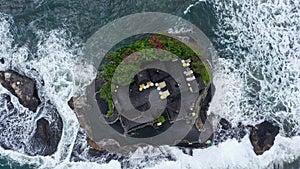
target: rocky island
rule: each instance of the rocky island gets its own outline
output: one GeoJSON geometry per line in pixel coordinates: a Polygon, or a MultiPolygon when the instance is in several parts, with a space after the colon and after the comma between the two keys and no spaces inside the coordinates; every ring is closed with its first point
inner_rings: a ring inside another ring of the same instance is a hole
{"type": "Polygon", "coordinates": [[[132,43],[113,51],[108,54],[99,67],[98,78],[87,88],[94,88],[94,98],[100,113],[93,116],[92,113],[83,113],[90,110],[83,109],[84,102],[89,102],[89,97],[74,99],[78,106],[74,106],[77,113],[80,118],[81,125],[86,129],[89,137],[102,147],[109,150],[118,152],[121,149],[126,152],[134,150],[139,145],[149,144],[154,145],[176,145],[182,147],[206,147],[212,145],[213,132],[213,128],[208,119],[206,124],[208,107],[214,92],[210,63],[206,60],[207,54],[200,48],[195,52],[188,46],[170,35],[154,34],[148,34],[132,43]],[[200,133],[205,131],[209,131],[207,135],[200,137],[200,133]],[[112,128],[116,133],[109,134],[112,128]],[[105,146],[111,143],[114,145],[105,146]]]}
{"type": "MultiPolygon", "coordinates": [[[[278,132],[269,133],[259,136],[255,134],[258,130],[273,130],[274,126],[270,122],[267,129],[264,125],[260,128],[251,126],[245,126],[241,125],[233,129],[230,123],[224,119],[221,119],[219,124],[224,129],[220,130],[214,129],[208,116],[207,112],[209,105],[214,93],[214,87],[212,80],[211,68],[207,56],[203,50],[193,51],[186,45],[172,37],[158,34],[152,34],[144,37],[129,45],[124,45],[108,54],[99,67],[98,77],[87,88],[86,96],[77,98],[70,100],[71,106],[77,114],[81,125],[87,132],[90,145],[100,150],[121,153],[133,151],[139,146],[148,144],[153,145],[172,145],[181,147],[200,148],[204,148],[231,138],[242,139],[247,133],[250,135],[253,146],[258,147],[257,142],[252,139],[260,140],[263,151],[267,150],[264,144],[273,145],[274,140],[278,132]],[[86,104],[90,102],[89,95],[93,97],[96,101],[96,106],[100,110],[98,115],[91,112],[94,110],[84,108],[86,104]],[[174,133],[165,135],[176,123],[175,132],[181,132],[185,135],[179,139],[174,137],[174,133]],[[188,130],[183,130],[185,124],[189,124],[188,130]],[[170,51],[171,54],[167,54],[162,50],[170,51]],[[111,130],[117,131],[110,135],[111,130]],[[148,49],[155,48],[155,51],[148,49]],[[166,137],[168,141],[162,139],[166,137]],[[265,141],[266,137],[269,141],[265,141]]],[[[254,148],[256,154],[261,154],[259,148],[254,148]]]]}
{"type": "MultiPolygon", "coordinates": [[[[140,45],[161,50],[166,47],[164,42],[172,43],[177,41],[173,39],[169,39],[160,35],[156,36],[147,36],[145,41],[139,41],[131,46],[124,47],[110,54],[100,67],[98,76],[88,88],[92,88],[92,94],[101,113],[95,120],[99,125],[103,121],[102,128],[97,128],[101,133],[108,134],[104,131],[112,129],[118,133],[118,137],[107,138],[100,140],[93,138],[93,128],[89,114],[83,107],[89,103],[89,98],[85,96],[71,99],[68,104],[76,113],[81,125],[85,131],[81,130],[81,136],[86,137],[84,131],[87,135],[87,141],[90,156],[108,156],[112,159],[122,159],[108,152],[127,152],[132,151],[139,146],[148,143],[143,140],[134,141],[129,144],[117,143],[119,137],[127,141],[133,139],[148,139],[152,137],[159,137],[178,122],[180,127],[187,122],[190,126],[182,139],[178,140],[169,133],[168,145],[173,145],[181,147],[202,148],[217,144],[231,138],[241,139],[248,133],[256,154],[260,155],[272,147],[276,136],[279,132],[279,128],[271,123],[266,121],[260,124],[245,126],[241,125],[234,127],[225,119],[221,119],[219,123],[221,130],[214,130],[214,134],[210,133],[203,141],[200,135],[207,130],[213,130],[207,114],[207,110],[214,93],[214,87],[211,80],[212,76],[207,63],[195,57],[202,53],[187,53],[176,51],[182,47],[168,49],[183,57],[165,57],[171,55],[166,55],[160,58],[155,57],[143,62],[138,62],[138,65],[130,65],[130,59],[132,55],[139,56],[133,48],[140,45]],[[129,69],[124,68],[119,70],[115,67],[113,72],[109,72],[121,55],[118,65],[122,62],[129,64],[129,69]],[[113,77],[114,71],[118,71],[125,76],[113,77]],[[127,102],[132,106],[122,105],[127,102]],[[186,116],[179,116],[183,111],[186,116]],[[154,45],[153,42],[161,42],[154,45]],[[114,103],[114,99],[119,100],[114,103]]],[[[55,152],[61,136],[63,123],[57,111],[49,102],[43,105],[52,108],[49,113],[55,121],[42,117],[37,120],[33,135],[28,138],[28,146],[24,147],[26,153],[30,155],[50,155],[55,152]]],[[[41,102],[37,92],[36,81],[16,72],[8,70],[0,73],[0,84],[18,98],[19,102],[32,113],[36,113],[41,102]]],[[[9,95],[3,93],[1,97],[11,113],[22,116],[23,112],[15,112],[9,95]]],[[[23,147],[19,143],[6,142],[0,141],[2,148],[16,150],[23,147]]],[[[74,146],[73,156],[76,160],[76,154],[81,151],[74,146]]],[[[168,144],[158,139],[157,145],[163,145],[168,144]]],[[[183,131],[179,128],[175,128],[178,132],[183,131]]],[[[145,53],[153,55],[153,51],[145,53]]],[[[3,131],[8,130],[2,127],[3,131]]]]}

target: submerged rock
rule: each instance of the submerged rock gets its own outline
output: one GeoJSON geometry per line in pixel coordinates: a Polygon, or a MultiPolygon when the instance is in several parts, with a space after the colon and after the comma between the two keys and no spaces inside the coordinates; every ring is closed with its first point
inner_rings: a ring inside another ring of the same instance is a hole
{"type": "Polygon", "coordinates": [[[4,58],[1,58],[0,61],[1,64],[4,64],[5,62],[4,58]]]}
{"type": "Polygon", "coordinates": [[[224,142],[229,139],[235,139],[240,142],[247,134],[249,134],[252,127],[253,126],[246,126],[239,122],[237,126],[233,126],[229,121],[223,118],[222,117],[219,121],[218,127],[215,133],[215,137],[214,144],[218,144],[224,142]]]}
{"type": "Polygon", "coordinates": [[[256,125],[253,128],[250,135],[250,139],[254,149],[254,151],[257,155],[261,155],[262,154],[273,146],[276,135],[279,133],[279,127],[274,125],[271,123],[267,121],[264,121],[263,123],[256,125]]]}
{"type": "Polygon", "coordinates": [[[232,128],[232,126],[230,122],[223,118],[221,118],[219,122],[219,124],[220,124],[222,129],[224,130],[228,130],[228,129],[232,128]]]}
{"type": "Polygon", "coordinates": [[[7,72],[0,71],[0,84],[17,97],[20,103],[25,107],[32,111],[36,111],[36,110],[38,106],[41,102],[38,96],[37,91],[36,84],[35,80],[21,75],[15,72],[11,71],[5,71],[7,72]]]}

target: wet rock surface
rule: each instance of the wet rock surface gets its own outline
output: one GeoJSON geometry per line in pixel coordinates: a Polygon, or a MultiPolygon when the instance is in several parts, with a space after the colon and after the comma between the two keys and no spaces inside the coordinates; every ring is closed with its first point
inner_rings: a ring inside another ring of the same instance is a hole
{"type": "Polygon", "coordinates": [[[207,141],[211,141],[211,143],[214,139],[214,131],[211,120],[208,116],[207,112],[209,107],[209,103],[210,103],[215,91],[215,87],[212,83],[207,91],[207,95],[206,96],[200,104],[200,108],[199,115],[193,127],[183,140],[182,142],[177,145],[178,146],[182,148],[183,148],[183,152],[187,154],[192,154],[192,150],[186,149],[184,148],[205,148],[210,146],[210,144],[207,144],[207,141]],[[202,137],[197,137],[199,136],[202,132],[202,137]],[[198,141],[201,140],[201,142],[198,141]]]}
{"type": "Polygon", "coordinates": [[[229,139],[235,139],[238,141],[242,141],[240,140],[246,136],[246,135],[250,133],[252,126],[246,126],[241,123],[240,123],[235,127],[233,127],[231,123],[225,119],[223,118],[221,118],[219,122],[218,128],[215,133],[215,141],[214,139],[215,144],[218,144],[225,141],[229,139]]]}
{"type": "Polygon", "coordinates": [[[61,118],[56,110],[52,104],[46,104],[43,108],[45,109],[40,109],[38,113],[30,111],[27,109],[20,109],[17,104],[13,102],[13,98],[7,94],[0,94],[0,132],[0,146],[5,149],[9,149],[30,155],[50,155],[54,153],[57,149],[58,144],[61,138],[62,129],[63,125],[61,118]],[[39,120],[35,120],[36,117],[39,120]]]}
{"type": "Polygon", "coordinates": [[[223,118],[222,117],[219,123],[220,124],[222,129],[224,130],[228,130],[228,129],[232,128],[232,126],[230,122],[223,118]]]}
{"type": "Polygon", "coordinates": [[[50,132],[50,128],[49,123],[46,119],[42,118],[37,121],[37,126],[36,130],[35,137],[40,139],[41,141],[42,142],[46,144],[49,143],[50,132]]]}
{"type": "Polygon", "coordinates": [[[105,150],[105,149],[101,147],[91,139],[90,139],[88,136],[86,140],[88,145],[95,150],[102,152],[107,152],[107,150],[105,150]]]}
{"type": "Polygon", "coordinates": [[[19,99],[19,102],[25,107],[32,111],[36,111],[36,110],[38,106],[41,102],[38,96],[37,91],[36,84],[35,80],[21,75],[15,72],[11,71],[5,71],[7,72],[0,71],[0,84],[4,87],[19,99]]]}
{"type": "Polygon", "coordinates": [[[0,58],[0,63],[2,64],[6,63],[5,62],[4,58],[0,58]]]}
{"type": "Polygon", "coordinates": [[[258,155],[262,154],[273,146],[275,138],[279,132],[279,127],[272,124],[271,122],[265,121],[261,123],[254,126],[248,125],[246,126],[241,123],[238,124],[237,127],[232,127],[232,125],[230,122],[223,118],[221,118],[219,122],[218,131],[217,129],[215,140],[215,144],[217,144],[225,141],[228,139],[235,139],[239,141],[243,138],[248,134],[249,134],[249,138],[253,147],[254,152],[258,155]]]}
{"type": "Polygon", "coordinates": [[[252,130],[250,135],[250,139],[254,149],[254,151],[257,155],[261,155],[262,154],[273,146],[275,138],[279,132],[279,127],[274,125],[271,122],[265,121],[261,123],[254,126],[252,130]]]}
{"type": "MultiPolygon", "coordinates": [[[[81,105],[85,103],[85,98],[83,97],[72,97],[68,102],[69,107],[75,112],[81,126],[82,127],[87,127],[87,122],[85,119],[83,114],[79,111],[79,107],[81,107],[81,105]]],[[[86,136],[85,132],[90,132],[87,130],[85,131],[84,132],[82,128],[81,131],[78,132],[77,139],[76,141],[80,141],[79,140],[86,143],[85,147],[89,147],[94,150],[91,150],[91,152],[97,152],[97,153],[98,155],[101,151],[101,153],[107,153],[107,151],[106,150],[102,148],[90,138],[87,136],[86,136]],[[98,152],[96,151],[100,151],[98,152]]],[[[79,147],[73,149],[76,150],[74,153],[80,149],[79,147]]],[[[76,159],[75,156],[74,158],[76,159]]]]}
{"type": "MultiPolygon", "coordinates": [[[[275,136],[278,134],[279,128],[275,126],[271,126],[269,122],[264,122],[260,124],[255,126],[249,125],[244,125],[240,122],[235,128],[231,123],[222,117],[219,122],[218,129],[214,134],[214,136],[209,138],[215,143],[213,144],[218,144],[225,141],[229,139],[235,139],[240,141],[248,134],[250,135],[250,139],[252,144],[254,148],[255,153],[259,155],[266,151],[270,149],[274,142],[275,136]]],[[[84,141],[86,142],[88,146],[92,148],[92,149],[88,151],[89,155],[102,156],[101,154],[108,154],[113,155],[102,148],[98,146],[98,144],[94,142],[90,139],[86,137],[84,141]]],[[[72,98],[69,102],[70,107],[74,109],[74,106],[78,103],[77,98],[72,98]]],[[[191,148],[185,148],[183,152],[190,155],[194,154],[191,148]],[[187,150],[189,152],[184,152],[187,150]]],[[[200,116],[202,123],[207,118],[205,112],[208,110],[203,110],[201,114],[205,116],[200,116]]],[[[182,146],[185,147],[199,147],[203,148],[208,146],[204,142],[202,146],[182,146]]],[[[210,97],[205,99],[207,106],[211,99],[210,97]]]]}
{"type": "Polygon", "coordinates": [[[52,110],[52,115],[53,119],[51,121],[44,118],[39,118],[41,119],[37,120],[36,126],[35,133],[31,140],[30,139],[32,149],[34,153],[29,153],[32,155],[50,155],[54,153],[57,149],[57,147],[61,138],[63,125],[62,120],[59,116],[55,109],[52,110]]]}
{"type": "Polygon", "coordinates": [[[137,152],[133,152],[134,158],[126,156],[97,149],[99,146],[94,145],[93,141],[88,138],[83,128],[80,128],[79,132],[78,132],[74,147],[71,156],[71,161],[78,162],[84,161],[85,162],[95,162],[100,164],[107,163],[113,160],[119,161],[122,169],[143,168],[153,166],[162,161],[176,161],[176,159],[166,151],[157,148],[151,147],[152,146],[139,149],[137,152]]]}
{"type": "MultiPolygon", "coordinates": [[[[80,96],[82,97],[74,97],[69,100],[68,103],[71,109],[73,109],[76,114],[81,126],[84,128],[87,134],[92,131],[90,131],[89,122],[89,120],[85,118],[86,116],[86,112],[82,111],[81,112],[81,107],[86,104],[87,98],[86,100],[85,96],[80,96]]],[[[212,85],[213,86],[209,88],[207,94],[206,92],[207,97],[203,98],[203,103],[200,105],[201,109],[199,113],[202,115],[198,118],[204,121],[207,117],[207,114],[206,114],[208,107],[210,101],[211,101],[214,91],[214,86],[212,85]]],[[[187,137],[186,140],[190,140],[195,137],[195,142],[197,142],[199,137],[200,131],[199,132],[196,126],[194,126],[195,130],[196,131],[193,130],[191,131],[192,135],[188,135],[192,137],[187,137]]],[[[104,148],[99,147],[97,143],[93,142],[92,140],[87,137],[89,139],[83,140],[88,143],[86,144],[88,145],[94,149],[98,149],[102,150],[104,148]]],[[[195,148],[203,147],[207,147],[207,146],[206,142],[202,144],[193,144],[192,147],[195,148]]],[[[187,142],[189,143],[183,142],[184,143],[177,146],[181,147],[191,147],[190,143],[191,141],[187,142]]],[[[213,139],[213,134],[204,139],[214,140],[213,139]]],[[[99,88],[102,88],[100,87],[102,83],[98,83],[96,84],[101,84],[95,86],[99,88]]],[[[146,132],[147,131],[145,127],[140,130],[146,132]]],[[[101,105],[100,110],[102,106],[103,108],[103,104],[99,104],[101,105]]],[[[207,129],[208,126],[204,127],[207,129]]],[[[96,99],[97,97],[97,93],[96,93],[96,99]]]]}
{"type": "Polygon", "coordinates": [[[5,92],[0,94],[0,146],[5,149],[9,149],[30,155],[52,155],[57,149],[57,147],[61,138],[63,123],[61,118],[58,112],[50,102],[46,102],[42,104],[37,93],[36,84],[35,80],[21,75],[12,71],[6,71],[4,72],[0,72],[0,82],[2,86],[8,90],[11,94],[5,92]],[[18,100],[20,104],[17,103],[18,100]]]}
{"type": "Polygon", "coordinates": [[[78,132],[74,147],[71,156],[71,161],[77,162],[80,161],[87,161],[101,163],[107,163],[113,160],[123,161],[125,158],[126,157],[116,154],[110,153],[100,147],[94,142],[89,138],[87,136],[82,128],[80,128],[79,132],[78,132]]]}

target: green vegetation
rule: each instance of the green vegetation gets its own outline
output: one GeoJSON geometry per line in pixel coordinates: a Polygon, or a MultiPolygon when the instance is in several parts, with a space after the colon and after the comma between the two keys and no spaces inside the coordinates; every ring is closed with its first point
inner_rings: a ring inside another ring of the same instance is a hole
{"type": "Polygon", "coordinates": [[[110,117],[112,116],[114,112],[114,108],[111,92],[110,93],[111,89],[112,84],[111,86],[111,84],[106,82],[102,87],[100,92],[100,96],[101,98],[106,100],[108,104],[108,109],[107,116],[110,117]]]}
{"type": "Polygon", "coordinates": [[[195,75],[196,73],[196,77],[198,75],[200,75],[201,78],[204,84],[207,85],[210,81],[210,76],[205,65],[206,64],[200,61],[194,61],[196,62],[192,62],[191,67],[192,65],[192,69],[195,75]]]}
{"type": "Polygon", "coordinates": [[[157,120],[159,123],[164,123],[166,121],[164,117],[165,116],[159,116],[157,120]]]}
{"type": "Polygon", "coordinates": [[[111,86],[115,87],[116,85],[123,86],[128,86],[132,81],[134,76],[134,72],[138,72],[143,62],[159,60],[160,61],[169,61],[174,58],[172,55],[168,55],[164,50],[172,53],[181,59],[191,58],[191,67],[194,72],[195,76],[200,76],[206,86],[210,81],[210,75],[206,68],[204,64],[199,58],[197,54],[185,44],[178,40],[164,35],[156,34],[151,36],[144,40],[137,41],[131,45],[123,47],[117,50],[113,53],[106,56],[105,62],[107,62],[104,66],[100,67],[99,72],[98,78],[107,80],[103,86],[100,92],[100,97],[106,100],[108,104],[109,108],[107,115],[109,117],[113,115],[114,111],[114,107],[111,94],[112,91],[111,86]],[[148,51],[146,52],[141,50],[150,49],[155,48],[158,50],[153,50],[153,53],[148,51]]]}

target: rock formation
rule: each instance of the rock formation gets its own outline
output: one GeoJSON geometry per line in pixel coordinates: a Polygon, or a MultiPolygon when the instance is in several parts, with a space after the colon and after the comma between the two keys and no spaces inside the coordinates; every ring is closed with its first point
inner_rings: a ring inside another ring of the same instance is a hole
{"type": "Polygon", "coordinates": [[[273,146],[276,135],[279,133],[279,127],[277,126],[275,126],[271,123],[267,121],[265,121],[260,124],[254,126],[250,134],[250,139],[254,149],[254,151],[257,155],[261,155],[262,154],[273,146]]]}
{"type": "Polygon", "coordinates": [[[28,154],[35,155],[50,155],[54,153],[57,149],[57,147],[61,138],[63,124],[61,118],[59,117],[57,112],[51,112],[56,115],[56,120],[51,122],[44,118],[39,119],[36,124],[37,126],[35,130],[34,136],[30,139],[33,154],[32,152],[28,154]]]}
{"type": "Polygon", "coordinates": [[[219,130],[216,131],[215,144],[226,141],[228,139],[233,139],[233,138],[239,141],[246,135],[249,134],[249,138],[253,147],[254,152],[258,155],[262,154],[273,146],[276,135],[279,133],[279,128],[278,126],[274,126],[271,122],[265,121],[261,123],[254,126],[250,125],[246,126],[241,123],[239,123],[237,127],[232,127],[231,123],[225,119],[223,117],[219,122],[219,130]]]}
{"type": "MultiPolygon", "coordinates": [[[[10,138],[10,142],[4,141],[8,139],[0,139],[0,144],[3,148],[16,150],[23,149],[25,154],[34,155],[50,155],[54,153],[57,149],[58,144],[61,138],[63,124],[62,120],[54,106],[48,102],[43,104],[43,108],[38,110],[39,111],[45,111],[43,112],[38,112],[37,113],[37,109],[41,102],[37,92],[37,89],[35,80],[21,75],[15,72],[11,71],[6,71],[4,72],[0,71],[0,84],[18,98],[20,104],[31,111],[22,111],[15,108],[10,96],[6,94],[1,95],[3,100],[3,104],[5,104],[7,108],[3,110],[1,117],[5,118],[6,120],[0,122],[0,131],[5,131],[9,130],[13,133],[10,138]],[[26,136],[20,140],[18,133],[24,130],[26,131],[28,126],[22,126],[17,120],[9,119],[10,116],[19,118],[39,116],[41,113],[44,115],[38,119],[36,123],[36,127],[33,132],[33,136],[26,136]],[[19,127],[21,129],[15,129],[19,127]]],[[[10,135],[10,134],[6,132],[2,132],[4,138],[10,135]]]]}
{"type": "Polygon", "coordinates": [[[35,80],[32,79],[18,74],[12,71],[8,71],[4,72],[0,71],[0,84],[8,90],[18,98],[20,103],[25,107],[32,111],[36,111],[36,110],[38,106],[41,102],[39,98],[37,93],[36,84],[35,80]]]}

